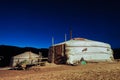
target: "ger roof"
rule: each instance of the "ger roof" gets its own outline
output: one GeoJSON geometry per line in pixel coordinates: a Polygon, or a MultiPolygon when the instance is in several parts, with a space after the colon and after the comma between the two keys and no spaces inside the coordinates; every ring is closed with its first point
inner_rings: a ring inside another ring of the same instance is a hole
{"type": "Polygon", "coordinates": [[[16,58],[24,58],[35,57],[39,57],[39,55],[31,52],[32,51],[28,51],[23,53],[22,53],[15,56],[13,57],[16,58]]]}
{"type": "Polygon", "coordinates": [[[53,45],[54,46],[65,44],[67,46],[92,46],[99,47],[97,46],[104,47],[112,47],[107,43],[101,42],[87,39],[83,38],[73,38],[73,39],[63,42],[53,45]]]}

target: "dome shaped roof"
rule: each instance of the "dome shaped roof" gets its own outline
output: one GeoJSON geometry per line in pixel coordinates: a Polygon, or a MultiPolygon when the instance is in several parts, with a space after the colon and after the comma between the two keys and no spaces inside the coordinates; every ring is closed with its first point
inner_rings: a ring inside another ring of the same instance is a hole
{"type": "Polygon", "coordinates": [[[73,39],[66,42],[67,47],[68,46],[88,46],[101,47],[112,47],[108,44],[103,42],[96,41],[85,39],[73,39]]]}
{"type": "Polygon", "coordinates": [[[67,46],[88,46],[101,47],[107,47],[111,48],[111,46],[107,43],[96,41],[83,38],[74,38],[70,40],[68,40],[68,41],[57,44],[53,45],[55,46],[59,45],[64,44],[67,46]]]}

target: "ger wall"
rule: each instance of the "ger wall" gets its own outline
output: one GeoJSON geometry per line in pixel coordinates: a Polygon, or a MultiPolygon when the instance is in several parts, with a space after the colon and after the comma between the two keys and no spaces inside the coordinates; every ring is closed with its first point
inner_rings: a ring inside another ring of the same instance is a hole
{"type": "Polygon", "coordinates": [[[113,60],[113,52],[110,45],[106,43],[89,40],[85,39],[83,40],[70,40],[63,43],[57,44],[51,47],[49,53],[50,57],[49,55],[49,61],[52,62],[56,63],[57,64],[62,63],[62,60],[65,64],[67,62],[68,64],[72,64],[77,61],[81,59],[82,58],[83,58],[88,61],[109,61],[113,60]]]}
{"type": "Polygon", "coordinates": [[[107,47],[103,47],[95,46],[97,47],[91,46],[86,47],[88,46],[85,47],[79,46],[80,47],[76,46],[73,46],[69,47],[71,46],[67,47],[66,45],[66,53],[68,58],[67,61],[68,64],[72,64],[76,62],[81,60],[81,58],[84,58],[84,60],[89,61],[93,61],[97,62],[104,61],[112,61],[113,57],[113,52],[111,48],[107,47]]]}

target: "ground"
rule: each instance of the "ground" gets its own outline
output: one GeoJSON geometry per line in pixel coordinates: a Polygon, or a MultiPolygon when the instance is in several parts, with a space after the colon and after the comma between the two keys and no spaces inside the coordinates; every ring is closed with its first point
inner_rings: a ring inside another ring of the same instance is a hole
{"type": "Polygon", "coordinates": [[[120,80],[120,75],[119,77],[120,71],[120,62],[115,62],[111,63],[88,63],[85,65],[72,66],[70,65],[56,65],[52,64],[45,66],[37,66],[33,67],[28,70],[0,70],[0,80],[120,80]]]}

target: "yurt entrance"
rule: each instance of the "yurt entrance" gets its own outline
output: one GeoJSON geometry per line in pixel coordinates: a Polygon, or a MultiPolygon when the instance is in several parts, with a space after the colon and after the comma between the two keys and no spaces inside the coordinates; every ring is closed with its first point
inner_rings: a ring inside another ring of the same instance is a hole
{"type": "Polygon", "coordinates": [[[65,44],[59,44],[61,45],[57,45],[50,47],[49,52],[49,56],[48,59],[49,57],[49,62],[52,62],[58,64],[66,64],[67,58],[65,52],[65,44]]]}

